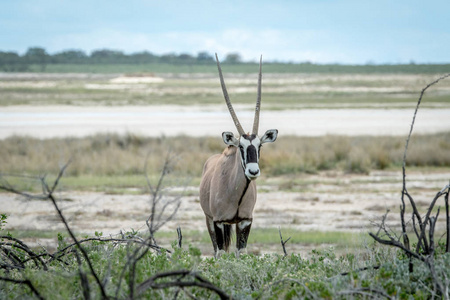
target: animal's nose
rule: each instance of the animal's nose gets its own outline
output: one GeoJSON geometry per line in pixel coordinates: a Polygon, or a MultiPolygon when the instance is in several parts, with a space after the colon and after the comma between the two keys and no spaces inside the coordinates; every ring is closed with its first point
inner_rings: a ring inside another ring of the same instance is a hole
{"type": "Polygon", "coordinates": [[[257,178],[260,174],[260,169],[257,163],[248,163],[245,172],[246,177],[252,180],[257,178]]]}
{"type": "Polygon", "coordinates": [[[254,170],[250,169],[249,172],[251,175],[256,175],[254,176],[258,175],[259,171],[260,170],[254,170]]]}

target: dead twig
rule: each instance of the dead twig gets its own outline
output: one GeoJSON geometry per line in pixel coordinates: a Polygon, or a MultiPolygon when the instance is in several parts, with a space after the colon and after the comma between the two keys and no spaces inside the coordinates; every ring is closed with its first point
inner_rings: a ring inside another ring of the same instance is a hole
{"type": "Polygon", "coordinates": [[[182,236],[181,227],[179,226],[177,227],[178,243],[178,247],[181,248],[182,248],[182,236]]]}
{"type": "Polygon", "coordinates": [[[286,250],[285,245],[291,238],[290,236],[287,240],[284,241],[282,236],[281,229],[279,226],[279,232],[280,240],[284,254],[284,256],[285,258],[288,254],[286,250]]]}
{"type": "Polygon", "coordinates": [[[25,263],[31,260],[35,263],[36,266],[42,265],[43,268],[46,272],[48,269],[47,265],[42,259],[43,255],[39,255],[32,251],[26,244],[19,240],[9,236],[1,236],[0,238],[1,240],[5,239],[14,241],[12,242],[14,243],[6,242],[0,242],[0,250],[1,248],[4,253],[9,253],[9,254],[6,255],[12,255],[10,256],[14,257],[14,253],[11,253],[10,254],[9,248],[14,249],[16,249],[26,253],[28,256],[28,258],[22,259],[17,258],[19,262],[20,267],[24,267],[25,263]]]}
{"type": "MultiPolygon", "coordinates": [[[[120,244],[128,244],[126,243],[140,244],[148,247],[155,250],[160,251],[164,249],[166,252],[171,253],[171,251],[167,249],[154,245],[147,240],[143,240],[136,238],[127,239],[125,238],[121,239],[117,238],[108,238],[94,237],[90,237],[92,238],[88,238],[81,240],[78,241],[78,244],[81,244],[94,241],[103,242],[107,243],[108,242],[120,244]]],[[[65,255],[72,248],[77,246],[76,242],[72,244],[68,245],[51,255],[52,256],[52,260],[58,259],[65,255]]]]}
{"type": "MultiPolygon", "coordinates": [[[[424,220],[424,224],[423,229],[420,233],[416,249],[416,252],[419,253],[422,246],[422,240],[425,244],[426,236],[425,238],[426,230],[425,232],[426,226],[426,225],[429,221],[430,217],[430,215],[434,207],[436,202],[441,196],[445,194],[446,193],[442,192],[445,188],[444,189],[438,192],[433,199],[429,207],[424,220]]],[[[423,250],[426,255],[430,252],[430,247],[424,245],[423,250]]]]}
{"type": "Polygon", "coordinates": [[[336,294],[341,295],[353,295],[357,294],[362,296],[365,297],[369,297],[377,299],[381,297],[383,297],[387,299],[393,299],[393,297],[391,297],[383,291],[376,289],[368,287],[366,288],[359,288],[351,290],[347,290],[341,291],[336,294]]]}
{"type": "Polygon", "coordinates": [[[343,272],[338,275],[341,276],[346,276],[353,273],[358,272],[360,272],[370,270],[377,270],[382,266],[378,265],[376,265],[374,266],[364,267],[354,270],[346,272],[343,272]]]}
{"type": "Polygon", "coordinates": [[[50,199],[58,214],[67,231],[78,248],[82,254],[88,265],[90,272],[97,284],[99,288],[104,299],[108,299],[109,298],[106,293],[105,289],[93,267],[92,263],[85,249],[81,245],[68,224],[53,195],[54,192],[58,184],[60,179],[63,175],[66,168],[67,168],[68,164],[65,164],[61,169],[52,187],[50,189],[44,178],[42,180],[42,184],[48,194],[47,193],[47,198],[50,199]]]}
{"type": "Polygon", "coordinates": [[[261,299],[264,295],[265,290],[266,290],[277,285],[282,284],[287,282],[292,284],[297,284],[303,287],[305,291],[309,296],[310,297],[305,297],[303,298],[314,299],[319,299],[307,286],[305,283],[295,279],[291,278],[283,278],[267,285],[261,290],[261,293],[254,299],[261,299]]]}
{"type": "Polygon", "coordinates": [[[450,184],[446,186],[447,190],[445,198],[444,197],[446,212],[446,252],[448,253],[450,250],[450,223],[449,204],[450,185],[450,184]]]}
{"type": "MultiPolygon", "coordinates": [[[[401,215],[402,223],[402,229],[404,237],[407,238],[406,227],[404,221],[404,217],[405,205],[404,196],[407,196],[411,205],[413,212],[417,219],[419,224],[420,231],[423,232],[425,231],[425,226],[426,222],[422,222],[421,218],[414,201],[410,194],[408,192],[406,186],[406,161],[408,148],[414,127],[417,114],[424,94],[426,90],[432,86],[445,78],[450,77],[450,73],[440,77],[432,82],[428,84],[423,88],[421,92],[414,112],[413,117],[408,136],[406,140],[402,164],[402,195],[401,199],[402,203],[401,215]]],[[[426,252],[428,248],[427,240],[424,238],[423,240],[419,240],[419,244],[423,243],[426,252]]],[[[409,247],[409,239],[408,241],[408,249],[409,247]]]]}
{"type": "Polygon", "coordinates": [[[186,287],[197,287],[204,288],[210,290],[214,292],[223,300],[234,299],[233,297],[227,294],[222,290],[214,285],[213,284],[196,273],[188,270],[178,270],[180,271],[175,271],[160,273],[153,276],[146,280],[138,286],[136,290],[137,294],[136,296],[141,294],[145,292],[149,288],[157,289],[161,289],[173,287],[185,288],[186,287]],[[169,279],[174,279],[171,281],[156,282],[160,279],[169,279]],[[182,280],[188,277],[194,278],[193,280],[187,281],[182,280]]]}
{"type": "Polygon", "coordinates": [[[425,261],[425,257],[421,256],[418,254],[405,247],[404,244],[401,243],[396,240],[392,239],[387,240],[383,239],[376,235],[372,233],[369,233],[370,236],[375,240],[380,243],[385,245],[392,246],[396,247],[402,250],[407,254],[419,260],[424,261],[425,261]]]}
{"type": "Polygon", "coordinates": [[[54,207],[61,221],[64,225],[67,231],[78,248],[82,254],[88,265],[91,274],[94,278],[101,292],[103,299],[108,299],[105,289],[93,267],[92,263],[87,253],[78,241],[66,220],[60,209],[54,196],[54,192],[55,192],[60,180],[64,174],[64,173],[70,162],[69,160],[60,170],[52,186],[49,186],[44,175],[40,177],[42,189],[42,195],[34,195],[26,193],[19,191],[13,187],[7,181],[3,180],[1,181],[4,182],[0,185],[0,189],[16,194],[24,196],[29,199],[50,200],[54,207]]]}
{"type": "Polygon", "coordinates": [[[158,181],[155,185],[152,184],[147,171],[147,166],[148,156],[145,163],[144,171],[147,183],[150,193],[150,198],[151,212],[146,222],[152,242],[157,245],[154,235],[159,229],[174,218],[181,204],[181,196],[172,197],[172,199],[164,198],[164,181],[166,177],[172,170],[172,166],[176,159],[174,155],[169,151],[166,156],[158,181]],[[172,212],[165,216],[165,212],[168,207],[172,207],[172,212]]]}
{"type": "Polygon", "coordinates": [[[86,274],[83,270],[82,267],[82,263],[81,259],[77,250],[74,251],[78,266],[78,270],[81,282],[81,285],[83,289],[83,295],[85,300],[89,300],[90,298],[90,288],[89,281],[86,274]]]}
{"type": "Polygon", "coordinates": [[[16,284],[20,284],[28,286],[35,296],[39,299],[44,299],[36,289],[29,279],[21,280],[14,279],[6,277],[0,277],[0,280],[3,281],[10,282],[16,284]]]}
{"type": "Polygon", "coordinates": [[[433,285],[446,300],[449,297],[446,288],[437,275],[434,266],[434,257],[435,249],[434,234],[436,221],[440,211],[439,208],[436,216],[430,216],[437,200],[445,194],[447,231],[447,245],[446,249],[448,252],[450,241],[449,230],[450,226],[448,202],[449,184],[438,192],[431,202],[424,219],[420,216],[413,198],[409,193],[406,186],[406,162],[408,147],[412,134],[417,114],[425,91],[432,86],[442,80],[450,76],[450,74],[446,74],[425,86],[421,91],[414,113],[408,136],[406,140],[403,156],[402,171],[402,190],[401,197],[400,216],[402,229],[403,243],[393,238],[385,229],[384,221],[380,226],[377,234],[369,233],[371,237],[381,244],[392,246],[400,249],[410,258],[410,272],[413,271],[411,258],[415,258],[425,263],[431,274],[433,285]],[[412,208],[412,220],[414,232],[418,238],[418,242],[415,251],[410,249],[409,240],[406,230],[405,211],[406,210],[405,197],[407,197],[412,208]],[[382,228],[386,234],[387,239],[381,238],[379,234],[382,228]],[[427,237],[426,226],[430,225],[427,237]],[[418,229],[416,225],[417,220],[418,229]]]}

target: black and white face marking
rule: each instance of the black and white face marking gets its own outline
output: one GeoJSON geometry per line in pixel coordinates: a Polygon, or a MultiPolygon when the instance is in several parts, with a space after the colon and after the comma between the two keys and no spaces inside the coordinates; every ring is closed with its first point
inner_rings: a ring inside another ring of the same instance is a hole
{"type": "Polygon", "coordinates": [[[262,144],[269,142],[274,142],[277,137],[278,130],[274,129],[267,131],[261,139],[256,135],[243,135],[237,140],[231,132],[224,132],[222,135],[225,143],[239,148],[241,156],[241,162],[246,176],[249,180],[253,180],[260,176],[259,160],[260,156],[260,149],[262,144]]]}
{"type": "Polygon", "coordinates": [[[239,140],[239,147],[241,154],[241,159],[245,174],[249,180],[253,180],[257,178],[260,174],[259,163],[259,158],[260,152],[261,142],[258,136],[254,135],[242,135],[239,140]]]}

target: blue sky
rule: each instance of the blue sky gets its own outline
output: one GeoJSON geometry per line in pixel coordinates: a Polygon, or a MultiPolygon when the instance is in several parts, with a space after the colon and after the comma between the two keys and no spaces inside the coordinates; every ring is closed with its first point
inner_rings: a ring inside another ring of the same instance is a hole
{"type": "Polygon", "coordinates": [[[239,1],[206,1],[94,0],[1,0],[0,5],[0,51],[13,51],[23,54],[29,46],[43,47],[50,53],[71,49],[85,50],[89,54],[92,50],[108,48],[131,53],[145,50],[156,54],[175,53],[188,53],[194,55],[201,51],[216,52],[221,56],[234,52],[240,53],[244,60],[257,60],[261,53],[265,60],[273,60],[299,62],[364,64],[369,63],[450,63],[450,0],[433,1],[341,0],[272,1],[261,0],[239,1]]]}

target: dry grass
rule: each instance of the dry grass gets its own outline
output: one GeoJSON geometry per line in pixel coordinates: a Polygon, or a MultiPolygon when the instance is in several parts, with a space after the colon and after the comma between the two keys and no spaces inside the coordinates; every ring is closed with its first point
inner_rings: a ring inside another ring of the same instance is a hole
{"type": "MultiPolygon", "coordinates": [[[[42,140],[24,137],[11,137],[0,141],[0,173],[29,174],[56,173],[62,165],[70,159],[72,162],[67,175],[72,176],[122,176],[143,174],[146,160],[148,169],[156,173],[168,151],[177,155],[178,161],[174,171],[181,176],[197,177],[201,175],[203,164],[210,155],[222,152],[225,146],[220,138],[205,137],[201,138],[187,137],[148,138],[130,135],[99,135],[83,138],[59,138],[42,140]]],[[[404,149],[404,137],[351,137],[343,136],[301,137],[285,136],[278,139],[276,143],[265,146],[262,150],[261,166],[265,175],[271,176],[301,173],[314,173],[324,170],[339,170],[352,173],[366,173],[374,169],[384,169],[400,166],[404,149]]],[[[450,132],[436,135],[413,136],[409,149],[407,162],[409,166],[430,167],[450,167],[450,132]]]]}
{"type": "MultiPolygon", "coordinates": [[[[216,69],[213,73],[189,74],[162,73],[155,75],[160,79],[155,81],[155,77],[129,76],[124,80],[116,74],[66,74],[6,73],[0,74],[0,106],[17,105],[163,105],[171,104],[180,105],[211,105],[224,103],[216,69]]],[[[436,78],[436,74],[312,74],[298,73],[294,74],[274,73],[264,69],[263,90],[263,101],[265,109],[318,108],[340,108],[344,107],[361,108],[371,107],[380,108],[390,108],[413,107],[415,103],[414,99],[422,87],[436,78]]],[[[248,74],[232,73],[224,69],[228,90],[234,104],[254,104],[257,78],[255,73],[248,74]]],[[[427,93],[427,99],[421,107],[449,107],[450,81],[442,81],[427,93]]]]}

